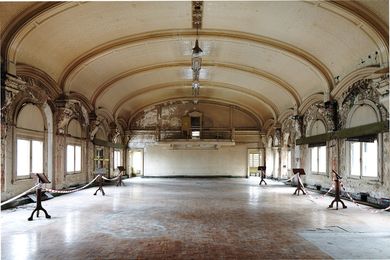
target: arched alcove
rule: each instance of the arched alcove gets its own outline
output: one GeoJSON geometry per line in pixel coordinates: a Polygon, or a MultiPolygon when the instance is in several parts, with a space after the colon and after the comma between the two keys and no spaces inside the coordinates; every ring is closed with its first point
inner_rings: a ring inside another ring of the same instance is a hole
{"type": "Polygon", "coordinates": [[[317,120],[312,123],[310,131],[310,136],[312,136],[324,134],[326,133],[326,127],[322,120],[317,120]]]}
{"type": "Polygon", "coordinates": [[[375,123],[379,121],[378,118],[378,113],[373,107],[368,104],[361,104],[356,106],[350,111],[347,122],[347,126],[348,128],[353,127],[375,123]]]}
{"type": "Polygon", "coordinates": [[[67,130],[68,135],[72,136],[73,137],[81,138],[82,136],[82,129],[80,124],[77,120],[73,119],[69,122],[67,130]]]}
{"type": "Polygon", "coordinates": [[[107,137],[103,130],[100,128],[99,128],[95,136],[95,140],[96,139],[107,141],[107,137]]]}
{"type": "Polygon", "coordinates": [[[36,105],[30,104],[25,104],[19,112],[17,118],[16,124],[17,128],[21,128],[31,130],[42,132],[43,132],[45,128],[44,119],[42,114],[40,110],[36,105]]]}

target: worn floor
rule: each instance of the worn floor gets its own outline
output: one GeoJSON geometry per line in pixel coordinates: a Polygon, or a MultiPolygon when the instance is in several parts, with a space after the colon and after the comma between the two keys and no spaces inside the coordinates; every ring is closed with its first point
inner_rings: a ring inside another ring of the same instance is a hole
{"type": "Polygon", "coordinates": [[[42,203],[53,219],[45,219],[42,215],[30,222],[26,220],[36,205],[32,204],[1,212],[1,259],[8,259],[326,259],[330,258],[355,259],[386,259],[390,258],[390,212],[374,213],[369,211],[365,205],[360,208],[346,201],[347,209],[332,210],[327,208],[333,197],[321,197],[312,192],[312,196],[292,196],[295,188],[267,179],[268,186],[258,186],[259,178],[241,179],[135,179],[125,180],[126,187],[105,186],[106,197],[100,194],[93,196],[96,188],[90,188],[76,193],[60,196],[42,203]]]}

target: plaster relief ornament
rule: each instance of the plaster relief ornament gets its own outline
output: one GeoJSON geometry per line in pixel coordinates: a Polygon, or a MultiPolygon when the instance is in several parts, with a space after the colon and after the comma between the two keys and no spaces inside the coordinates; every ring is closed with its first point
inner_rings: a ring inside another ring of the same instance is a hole
{"type": "Polygon", "coordinates": [[[71,109],[64,107],[66,108],[61,109],[58,116],[57,125],[57,130],[59,134],[63,134],[65,133],[65,129],[68,124],[74,113],[71,109]]]}
{"type": "Polygon", "coordinates": [[[90,132],[89,136],[91,141],[93,140],[95,135],[99,129],[101,123],[102,122],[98,119],[91,121],[90,130],[90,132]]]}
{"type": "Polygon", "coordinates": [[[344,93],[343,98],[341,103],[340,116],[340,123],[342,127],[345,127],[346,121],[351,109],[358,103],[362,101],[367,100],[373,102],[377,107],[380,112],[381,118],[383,121],[387,119],[388,115],[388,111],[380,102],[380,94],[377,90],[377,86],[372,80],[364,79],[356,82],[349,87],[348,91],[344,93]]]}

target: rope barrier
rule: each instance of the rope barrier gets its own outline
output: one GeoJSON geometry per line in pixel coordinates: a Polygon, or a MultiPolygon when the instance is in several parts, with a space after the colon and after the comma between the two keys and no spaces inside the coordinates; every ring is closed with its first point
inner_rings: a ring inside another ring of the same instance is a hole
{"type": "Polygon", "coordinates": [[[366,209],[362,208],[360,204],[354,199],[352,197],[349,192],[346,191],[345,185],[341,182],[340,183],[340,184],[344,191],[352,202],[357,206],[358,206],[359,209],[365,210],[373,213],[377,213],[386,211],[390,209],[390,206],[384,209],[378,210],[366,209]]]}
{"type": "Polygon", "coordinates": [[[56,190],[47,188],[43,188],[44,191],[46,191],[54,193],[59,193],[63,194],[72,193],[83,189],[87,187],[93,183],[99,176],[96,176],[92,181],[82,187],[78,188],[79,189],[69,190],[56,190]]]}
{"type": "Polygon", "coordinates": [[[288,182],[292,180],[297,174],[294,174],[292,177],[287,180],[283,181],[285,182],[288,182]]]}
{"type": "Polygon", "coordinates": [[[104,180],[109,181],[113,181],[118,179],[120,175],[119,175],[114,178],[109,179],[103,176],[102,177],[104,180]]]}
{"type": "Polygon", "coordinates": [[[305,189],[305,191],[308,195],[310,197],[314,199],[319,199],[323,198],[328,194],[329,194],[332,189],[333,191],[334,185],[332,185],[327,192],[319,197],[315,197],[311,196],[309,192],[305,189]]]}
{"type": "Polygon", "coordinates": [[[6,201],[1,203],[1,207],[2,206],[11,202],[27,194],[32,190],[38,187],[39,186],[41,185],[39,184],[37,184],[28,190],[18,195],[13,198],[10,199],[6,201]]]}
{"type": "MultiPolygon", "coordinates": [[[[340,181],[340,185],[343,190],[347,195],[350,200],[360,209],[368,211],[373,213],[377,213],[386,211],[390,210],[390,206],[384,209],[378,210],[366,209],[362,208],[360,204],[351,196],[349,192],[347,192],[345,187],[344,183],[340,181]]],[[[320,199],[311,196],[304,187],[302,182],[300,178],[298,178],[298,180],[300,183],[303,189],[307,194],[309,198],[312,202],[315,202],[311,199],[320,199]]],[[[334,184],[332,184],[331,188],[323,195],[320,197],[323,198],[334,188],[334,184]]]]}
{"type": "Polygon", "coordinates": [[[332,184],[332,185],[327,192],[323,195],[321,196],[324,197],[334,188],[334,184],[332,184]]]}

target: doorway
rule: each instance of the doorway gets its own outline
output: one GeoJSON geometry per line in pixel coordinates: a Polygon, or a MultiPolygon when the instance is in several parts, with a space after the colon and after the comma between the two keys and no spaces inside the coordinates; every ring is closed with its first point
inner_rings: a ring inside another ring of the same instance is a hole
{"type": "Polygon", "coordinates": [[[144,158],[143,149],[137,149],[135,150],[131,150],[129,154],[130,170],[133,176],[143,176],[144,172],[144,158]]]}
{"type": "Polygon", "coordinates": [[[264,166],[264,153],[262,149],[248,149],[248,171],[247,176],[251,177],[252,176],[258,176],[259,174],[258,170],[258,166],[264,166]]]}

